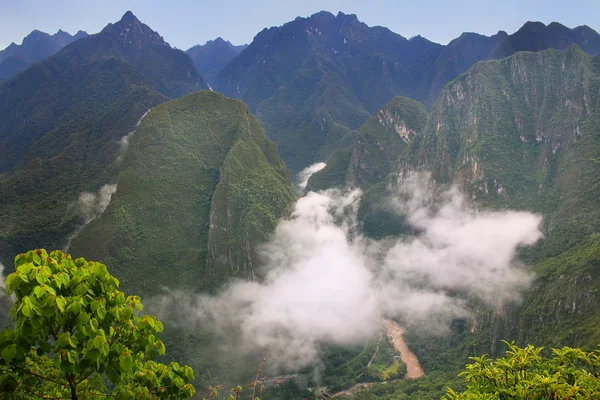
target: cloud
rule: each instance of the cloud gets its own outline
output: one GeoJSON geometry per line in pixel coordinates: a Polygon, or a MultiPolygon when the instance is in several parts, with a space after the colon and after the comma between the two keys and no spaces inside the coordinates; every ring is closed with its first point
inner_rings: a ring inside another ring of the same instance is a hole
{"type": "Polygon", "coordinates": [[[117,184],[106,184],[101,187],[97,193],[84,192],[80,193],[76,206],[77,207],[76,212],[83,217],[83,224],[77,227],[73,233],[67,238],[63,251],[68,251],[73,239],[82,231],[85,226],[98,217],[105,211],[117,189],[117,184]]]}
{"type": "Polygon", "coordinates": [[[311,192],[297,201],[292,217],[280,222],[271,241],[263,247],[262,281],[233,281],[216,296],[194,295],[179,292],[149,300],[152,312],[169,321],[179,321],[185,326],[211,327],[224,344],[222,350],[241,354],[258,350],[271,351],[270,365],[281,370],[297,370],[318,360],[319,345],[323,343],[343,346],[363,343],[379,330],[381,317],[401,318],[405,324],[426,324],[430,329],[443,330],[453,318],[468,316],[467,298],[475,298],[494,306],[502,302],[517,301],[532,279],[514,260],[518,247],[534,244],[541,236],[539,216],[523,212],[476,212],[455,187],[437,194],[427,174],[415,174],[401,184],[389,200],[392,209],[407,216],[407,220],[419,233],[415,236],[376,241],[365,238],[358,233],[356,215],[361,196],[360,190],[311,192]]]}
{"type": "Polygon", "coordinates": [[[78,204],[79,211],[84,218],[86,224],[98,217],[103,213],[111,201],[112,195],[117,191],[117,184],[107,184],[102,186],[96,194],[87,192],[80,193],[78,204]]]}
{"type": "Polygon", "coordinates": [[[299,173],[297,178],[299,187],[304,190],[305,189],[310,178],[313,174],[325,168],[327,164],[323,162],[319,162],[309,166],[304,169],[299,173]]]}
{"type": "Polygon", "coordinates": [[[149,112],[151,110],[147,110],[141,117],[136,124],[134,130],[130,132],[126,135],[122,136],[119,142],[119,152],[117,158],[117,164],[121,162],[125,156],[127,152],[130,140],[133,135],[134,135],[142,120],[149,112]]]}

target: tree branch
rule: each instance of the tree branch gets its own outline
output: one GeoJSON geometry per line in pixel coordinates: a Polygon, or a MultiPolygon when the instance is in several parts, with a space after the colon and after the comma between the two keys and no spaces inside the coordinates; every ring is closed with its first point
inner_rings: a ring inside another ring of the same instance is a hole
{"type": "Polygon", "coordinates": [[[35,373],[30,371],[25,370],[15,366],[12,367],[24,373],[32,375],[53,383],[58,384],[56,385],[61,385],[60,383],[56,381],[51,379],[35,373]]]}
{"type": "Polygon", "coordinates": [[[51,399],[55,400],[62,399],[68,399],[71,397],[54,397],[44,396],[34,392],[34,391],[30,389],[25,386],[23,386],[23,389],[29,393],[39,398],[46,399],[51,399]]]}

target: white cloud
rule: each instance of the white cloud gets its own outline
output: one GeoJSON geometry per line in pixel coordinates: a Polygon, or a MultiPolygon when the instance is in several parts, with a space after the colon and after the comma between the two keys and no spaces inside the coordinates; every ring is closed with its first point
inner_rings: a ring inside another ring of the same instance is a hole
{"type": "Polygon", "coordinates": [[[301,189],[305,189],[310,178],[313,174],[325,168],[327,163],[322,162],[318,162],[307,167],[301,171],[298,175],[298,185],[301,189]]]}
{"type": "Polygon", "coordinates": [[[319,193],[310,192],[298,201],[290,218],[280,223],[271,241],[264,246],[263,279],[259,282],[236,281],[231,283],[217,296],[173,294],[177,307],[168,306],[174,298],[165,296],[148,301],[152,311],[171,321],[178,320],[187,325],[211,326],[227,345],[222,349],[237,354],[260,349],[271,351],[270,365],[292,371],[317,361],[320,342],[341,345],[359,344],[377,332],[382,316],[401,318],[407,324],[426,324],[433,329],[443,329],[453,318],[468,316],[465,298],[477,298],[492,305],[517,299],[532,279],[514,261],[516,251],[521,246],[534,244],[540,237],[540,217],[525,212],[478,212],[468,206],[463,196],[454,188],[444,192],[432,203],[432,186],[426,174],[412,175],[389,200],[396,212],[405,213],[410,224],[421,232],[416,236],[384,241],[373,241],[356,234],[356,211],[361,195],[359,190],[348,191],[330,190],[319,193]]]}

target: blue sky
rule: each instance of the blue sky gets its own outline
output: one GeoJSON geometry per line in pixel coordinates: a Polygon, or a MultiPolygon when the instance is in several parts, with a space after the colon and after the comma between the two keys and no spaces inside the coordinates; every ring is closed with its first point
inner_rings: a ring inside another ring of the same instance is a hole
{"type": "Polygon", "coordinates": [[[12,42],[21,43],[23,37],[34,29],[54,34],[59,28],[72,33],[82,29],[92,34],[100,31],[107,23],[117,21],[127,10],[131,10],[139,19],[161,34],[173,46],[184,49],[220,36],[236,44],[248,43],[262,28],[280,25],[299,16],[308,16],[321,10],[356,14],[360,20],[371,26],[378,25],[385,26],[407,38],[419,34],[433,41],[445,44],[465,31],[492,34],[501,29],[513,34],[527,19],[545,22],[558,21],[570,27],[586,24],[600,32],[600,0],[455,0],[451,1],[437,0],[420,1],[416,0],[259,0],[173,0],[169,1],[137,0],[55,0],[51,1],[35,0],[0,0],[0,50],[12,42]]]}

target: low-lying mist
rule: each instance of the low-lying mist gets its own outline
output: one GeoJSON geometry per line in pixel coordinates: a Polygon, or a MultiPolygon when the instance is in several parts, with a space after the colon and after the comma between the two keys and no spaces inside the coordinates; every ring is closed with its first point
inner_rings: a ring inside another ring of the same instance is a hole
{"type": "Polygon", "coordinates": [[[405,216],[417,235],[376,241],[361,236],[357,220],[357,210],[362,194],[360,190],[330,190],[318,193],[311,192],[297,201],[292,216],[281,221],[272,238],[261,250],[264,262],[261,268],[263,280],[250,282],[238,280],[231,282],[216,296],[200,295],[177,292],[147,300],[149,311],[168,321],[177,321],[190,328],[212,329],[223,344],[221,352],[241,355],[259,350],[271,352],[269,364],[280,370],[296,370],[318,361],[320,343],[344,346],[361,344],[381,329],[381,317],[400,318],[405,325],[419,324],[442,333],[453,318],[469,316],[466,299],[473,298],[495,306],[506,301],[519,301],[521,293],[530,285],[531,277],[514,259],[518,247],[534,244],[542,235],[539,228],[542,217],[526,212],[479,212],[467,204],[464,196],[454,187],[434,193],[429,175],[417,172],[401,182],[387,201],[389,208],[405,216]]]}
{"type": "Polygon", "coordinates": [[[92,221],[99,217],[106,209],[110,203],[113,195],[117,189],[117,184],[105,184],[99,189],[97,193],[83,192],[80,193],[78,201],[74,206],[76,207],[75,212],[82,217],[83,223],[75,229],[75,230],[68,238],[67,236],[66,244],[63,248],[64,251],[68,251],[73,239],[92,221]]]}
{"type": "Polygon", "coordinates": [[[313,164],[306,168],[301,171],[298,175],[298,185],[301,189],[305,189],[311,176],[315,173],[325,168],[327,163],[321,162],[313,164]]]}

